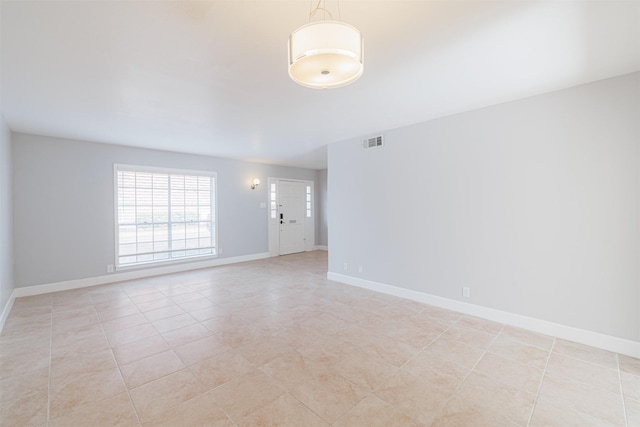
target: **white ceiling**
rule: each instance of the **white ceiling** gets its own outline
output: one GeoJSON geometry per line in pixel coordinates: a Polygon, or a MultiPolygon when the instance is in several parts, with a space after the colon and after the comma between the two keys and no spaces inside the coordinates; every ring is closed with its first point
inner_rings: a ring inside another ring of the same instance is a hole
{"type": "MultiPolygon", "coordinates": [[[[346,139],[369,136],[380,131],[640,70],[640,1],[611,1],[458,1],[381,1],[341,0],[341,19],[359,28],[365,37],[365,74],[353,85],[326,91],[303,88],[289,79],[287,72],[287,37],[292,30],[306,23],[311,1],[1,1],[1,66],[2,112],[11,130],[54,136],[319,169],[326,167],[326,144],[346,139]]],[[[335,0],[326,0],[326,6],[335,11],[335,0]]]]}

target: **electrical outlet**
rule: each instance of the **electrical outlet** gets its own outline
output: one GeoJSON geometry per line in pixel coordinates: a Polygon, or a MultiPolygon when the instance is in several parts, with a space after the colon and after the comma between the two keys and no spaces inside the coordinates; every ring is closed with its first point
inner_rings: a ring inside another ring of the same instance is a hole
{"type": "Polygon", "coordinates": [[[363,268],[361,264],[359,264],[358,267],[358,272],[361,273],[363,272],[363,268]]]}
{"type": "Polygon", "coordinates": [[[348,270],[348,263],[345,262],[343,265],[343,268],[345,271],[348,270]]]}
{"type": "Polygon", "coordinates": [[[112,273],[116,270],[115,269],[113,264],[109,264],[108,266],[107,264],[107,271],[108,273],[112,273]]]}
{"type": "Polygon", "coordinates": [[[463,287],[462,289],[462,293],[463,297],[468,298],[470,298],[470,288],[468,287],[463,287]]]}

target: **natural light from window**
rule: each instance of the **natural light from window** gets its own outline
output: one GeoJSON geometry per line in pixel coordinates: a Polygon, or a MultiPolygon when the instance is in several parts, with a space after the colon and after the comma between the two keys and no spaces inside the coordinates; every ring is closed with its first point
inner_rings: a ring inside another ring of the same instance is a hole
{"type": "Polygon", "coordinates": [[[212,172],[173,170],[123,165],[115,165],[116,183],[116,259],[118,267],[136,266],[141,264],[165,262],[195,257],[209,257],[217,255],[216,246],[216,236],[215,199],[216,175],[212,172]]]}

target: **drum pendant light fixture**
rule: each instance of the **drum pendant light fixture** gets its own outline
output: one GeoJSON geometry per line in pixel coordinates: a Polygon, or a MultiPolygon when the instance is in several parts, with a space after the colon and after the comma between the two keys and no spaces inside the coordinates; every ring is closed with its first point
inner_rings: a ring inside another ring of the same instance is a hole
{"type": "Polygon", "coordinates": [[[333,20],[333,16],[324,6],[324,0],[319,0],[315,8],[309,14],[309,23],[300,27],[291,33],[289,40],[289,64],[288,69],[290,77],[296,82],[306,87],[320,89],[335,88],[347,85],[357,80],[363,74],[363,39],[359,30],[344,22],[333,20]],[[312,22],[311,20],[320,10],[331,19],[312,22]]]}

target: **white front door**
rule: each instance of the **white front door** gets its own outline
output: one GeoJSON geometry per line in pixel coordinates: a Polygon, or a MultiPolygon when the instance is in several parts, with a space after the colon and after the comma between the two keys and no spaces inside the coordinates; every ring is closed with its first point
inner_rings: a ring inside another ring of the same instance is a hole
{"type": "Polygon", "coordinates": [[[283,255],[305,251],[305,226],[307,199],[307,186],[304,182],[279,180],[279,217],[277,218],[279,222],[279,254],[283,255]]]}

